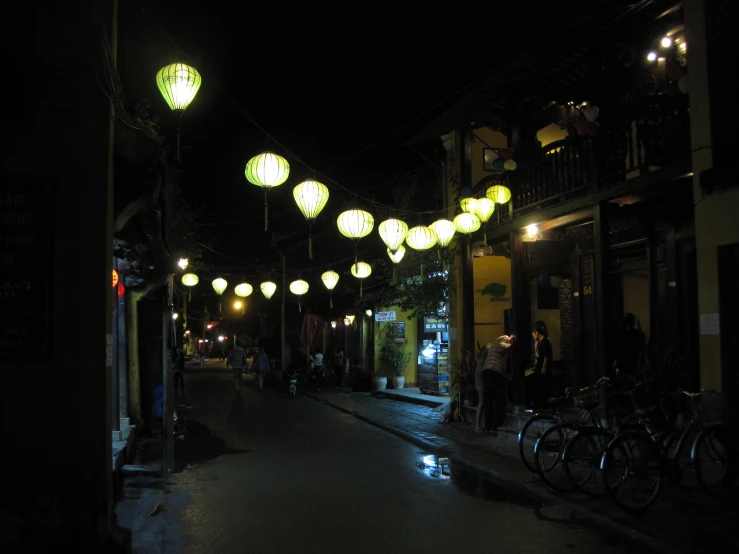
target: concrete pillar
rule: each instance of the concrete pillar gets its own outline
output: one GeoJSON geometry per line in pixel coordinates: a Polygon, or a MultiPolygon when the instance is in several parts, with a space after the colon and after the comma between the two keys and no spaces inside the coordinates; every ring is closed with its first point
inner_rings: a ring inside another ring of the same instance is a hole
{"type": "Polygon", "coordinates": [[[134,424],[140,424],[142,419],[140,375],[139,342],[138,319],[138,302],[143,293],[136,291],[130,291],[124,297],[127,303],[126,331],[127,339],[128,361],[128,383],[129,399],[128,416],[134,424]]]}
{"type": "MultiPolygon", "coordinates": [[[[735,183],[716,182],[718,189],[708,194],[700,184],[707,181],[714,166],[713,145],[717,133],[712,129],[709,69],[708,33],[706,27],[706,2],[702,0],[685,0],[683,7],[685,15],[688,63],[690,76],[689,93],[694,198],[698,281],[698,310],[703,323],[700,333],[699,349],[700,353],[700,384],[702,388],[721,390],[722,386],[721,332],[712,325],[720,317],[718,265],[717,252],[719,246],[739,242],[739,227],[736,223],[736,215],[739,211],[739,187],[720,189],[735,183]]],[[[725,71],[722,67],[716,66],[716,70],[725,71]]],[[[728,121],[726,129],[733,129],[728,121]]],[[[736,309],[725,305],[723,309],[736,309]]],[[[714,5],[726,4],[718,2],[714,5]]]]}
{"type": "Polygon", "coordinates": [[[130,418],[129,411],[129,379],[128,372],[127,331],[126,318],[127,320],[126,300],[125,295],[117,299],[117,312],[118,342],[117,354],[118,372],[119,413],[121,419],[130,418]]]}

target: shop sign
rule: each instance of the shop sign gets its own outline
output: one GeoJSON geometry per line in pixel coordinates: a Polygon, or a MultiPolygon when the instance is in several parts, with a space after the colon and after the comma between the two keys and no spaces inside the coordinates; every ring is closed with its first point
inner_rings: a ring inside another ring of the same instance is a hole
{"type": "Polygon", "coordinates": [[[387,312],[375,312],[375,322],[392,321],[396,320],[396,311],[389,311],[387,312]]]}
{"type": "Polygon", "coordinates": [[[448,329],[448,322],[445,318],[431,317],[424,317],[424,332],[428,333],[431,332],[446,332],[448,329]]]}
{"type": "Polygon", "coordinates": [[[394,342],[399,343],[405,343],[406,341],[405,322],[395,322],[391,324],[393,325],[393,330],[394,342]]]}

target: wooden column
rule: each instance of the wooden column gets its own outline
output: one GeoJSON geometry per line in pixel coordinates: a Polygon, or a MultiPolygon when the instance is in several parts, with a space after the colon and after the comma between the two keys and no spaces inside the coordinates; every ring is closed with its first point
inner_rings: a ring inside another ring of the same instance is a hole
{"type": "Polygon", "coordinates": [[[678,283],[678,253],[675,228],[673,226],[666,236],[666,278],[667,284],[666,297],[666,315],[667,319],[665,328],[669,342],[677,341],[680,337],[681,333],[680,326],[680,283],[678,283]]]}
{"type": "Polygon", "coordinates": [[[611,331],[614,327],[612,320],[613,316],[607,296],[611,293],[610,286],[609,253],[610,244],[609,237],[609,229],[606,203],[600,203],[594,207],[593,213],[594,221],[594,284],[596,336],[597,346],[597,367],[599,376],[607,375],[610,356],[610,341],[611,331]]]}
{"type": "MultiPolygon", "coordinates": [[[[475,354],[474,313],[474,292],[473,261],[470,248],[465,245],[460,244],[462,249],[462,258],[463,262],[462,271],[462,297],[464,320],[459,322],[462,328],[462,344],[465,349],[475,354]]],[[[472,187],[472,132],[468,130],[462,130],[462,157],[460,171],[460,188],[472,187]]],[[[466,243],[468,239],[463,239],[460,243],[466,243]]]]}
{"type": "Polygon", "coordinates": [[[577,244],[574,256],[572,271],[572,285],[573,297],[572,301],[573,323],[572,352],[573,351],[571,376],[572,375],[573,386],[580,388],[583,386],[583,361],[582,336],[583,332],[582,325],[582,303],[581,301],[582,289],[580,274],[582,248],[577,244]]]}
{"type": "Polygon", "coordinates": [[[522,236],[520,232],[511,232],[509,240],[511,259],[511,295],[512,299],[511,322],[511,329],[518,339],[511,360],[513,372],[512,388],[513,402],[514,406],[525,408],[526,402],[524,374],[525,368],[529,360],[531,349],[531,335],[529,327],[530,312],[528,286],[524,269],[524,257],[522,236]]]}

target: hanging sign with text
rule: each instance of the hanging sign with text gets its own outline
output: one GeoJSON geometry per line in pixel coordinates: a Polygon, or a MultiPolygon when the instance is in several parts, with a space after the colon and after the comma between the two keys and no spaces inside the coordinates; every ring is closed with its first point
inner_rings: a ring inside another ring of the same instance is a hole
{"type": "Polygon", "coordinates": [[[396,311],[389,311],[387,312],[379,312],[375,313],[375,322],[392,321],[396,320],[396,311]]]}
{"type": "Polygon", "coordinates": [[[53,283],[53,258],[52,243],[53,229],[51,189],[48,185],[30,182],[0,182],[0,361],[9,361],[47,357],[50,353],[51,335],[51,287],[53,283]]]}
{"type": "Polygon", "coordinates": [[[424,333],[441,332],[446,332],[448,329],[448,322],[445,318],[428,317],[424,317],[424,333]]]}

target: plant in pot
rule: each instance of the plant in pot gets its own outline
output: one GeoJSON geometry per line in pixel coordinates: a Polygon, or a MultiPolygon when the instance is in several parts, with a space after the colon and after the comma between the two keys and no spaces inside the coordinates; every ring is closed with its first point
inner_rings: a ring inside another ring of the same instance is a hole
{"type": "MultiPolygon", "coordinates": [[[[385,371],[394,377],[394,388],[401,389],[404,387],[405,381],[404,371],[410,360],[411,360],[412,354],[406,350],[406,343],[400,343],[396,341],[392,326],[386,325],[381,334],[379,358],[383,363],[385,371]]],[[[385,387],[387,379],[385,376],[385,387]]]]}

